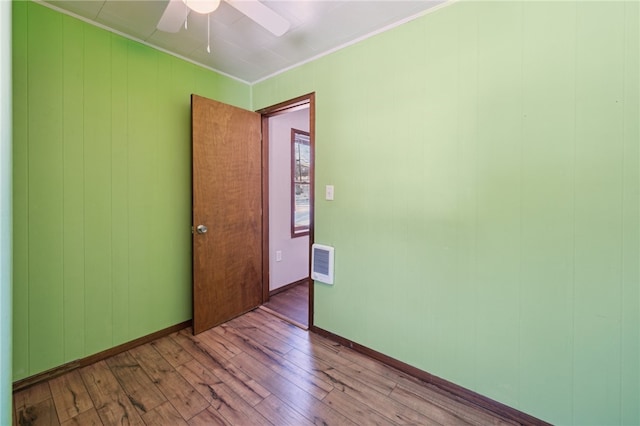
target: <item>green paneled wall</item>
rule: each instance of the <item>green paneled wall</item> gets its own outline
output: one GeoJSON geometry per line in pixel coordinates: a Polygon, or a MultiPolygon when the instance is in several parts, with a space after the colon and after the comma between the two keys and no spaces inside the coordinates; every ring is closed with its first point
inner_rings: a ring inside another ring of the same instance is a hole
{"type": "Polygon", "coordinates": [[[243,107],[261,108],[306,93],[316,91],[317,193],[327,184],[336,185],[336,201],[316,201],[316,241],[336,246],[336,285],[316,285],[315,313],[317,325],[533,415],[558,424],[640,424],[640,259],[639,4],[635,2],[459,2],[398,28],[256,84],[253,88],[30,2],[13,2],[13,160],[14,176],[13,379],[17,380],[191,318],[191,298],[189,94],[196,93],[243,107]]]}
{"type": "Polygon", "coordinates": [[[251,97],[249,86],[48,9],[33,2],[13,2],[14,219],[13,380],[17,380],[112,347],[191,318],[191,274],[190,93],[195,93],[247,108],[251,97]]]}
{"type": "Polygon", "coordinates": [[[316,325],[538,417],[557,424],[640,424],[640,291],[639,58],[639,2],[464,2],[456,3],[393,30],[254,85],[252,92],[254,110],[309,92],[316,91],[316,194],[323,194],[324,184],[335,184],[335,201],[316,200],[316,241],[336,246],[335,286],[315,285],[315,321],[316,325]]]}
{"type": "Polygon", "coordinates": [[[12,372],[12,346],[11,335],[12,313],[11,293],[12,281],[12,157],[12,126],[11,95],[11,4],[7,2],[0,2],[0,91],[3,95],[0,101],[0,424],[10,424],[12,415],[12,396],[11,392],[12,372]]]}

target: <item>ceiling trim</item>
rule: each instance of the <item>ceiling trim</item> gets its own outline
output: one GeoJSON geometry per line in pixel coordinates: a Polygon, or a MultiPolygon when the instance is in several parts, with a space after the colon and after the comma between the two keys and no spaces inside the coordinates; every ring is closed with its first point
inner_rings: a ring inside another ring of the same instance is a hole
{"type": "Polygon", "coordinates": [[[308,63],[309,63],[326,56],[370,38],[400,26],[404,24],[434,12],[461,0],[445,0],[444,2],[423,11],[395,22],[369,33],[336,47],[316,55],[303,61],[296,63],[250,83],[252,86],[259,83],[308,63]]]}
{"type": "Polygon", "coordinates": [[[119,31],[85,17],[76,14],[41,0],[32,0],[33,2],[65,15],[69,16],[89,24],[107,31],[122,37],[139,43],[161,52],[201,67],[250,86],[252,85],[252,83],[214,68],[208,66],[165,49],[145,41],[119,31]]]}

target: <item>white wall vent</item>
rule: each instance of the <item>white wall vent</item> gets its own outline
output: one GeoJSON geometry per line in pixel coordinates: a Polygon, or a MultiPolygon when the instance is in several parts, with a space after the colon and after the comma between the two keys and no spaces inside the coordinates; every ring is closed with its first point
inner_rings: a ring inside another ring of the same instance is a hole
{"type": "Polygon", "coordinates": [[[334,247],[318,244],[312,244],[312,267],[311,278],[324,283],[333,285],[334,281],[334,247]]]}

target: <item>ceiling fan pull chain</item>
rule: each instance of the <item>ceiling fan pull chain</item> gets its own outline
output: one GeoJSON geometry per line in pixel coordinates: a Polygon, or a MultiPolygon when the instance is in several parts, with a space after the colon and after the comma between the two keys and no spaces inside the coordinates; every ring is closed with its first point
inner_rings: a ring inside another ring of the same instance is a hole
{"type": "Polygon", "coordinates": [[[208,14],[207,17],[207,52],[210,53],[211,53],[210,48],[210,14],[208,14]]]}

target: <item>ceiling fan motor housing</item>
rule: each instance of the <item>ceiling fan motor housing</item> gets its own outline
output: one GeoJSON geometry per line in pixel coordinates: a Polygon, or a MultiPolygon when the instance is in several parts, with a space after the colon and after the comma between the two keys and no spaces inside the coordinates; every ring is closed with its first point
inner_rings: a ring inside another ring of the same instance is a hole
{"type": "Polygon", "coordinates": [[[220,3],[220,0],[183,0],[189,9],[201,14],[207,14],[211,13],[217,9],[220,3]]]}

